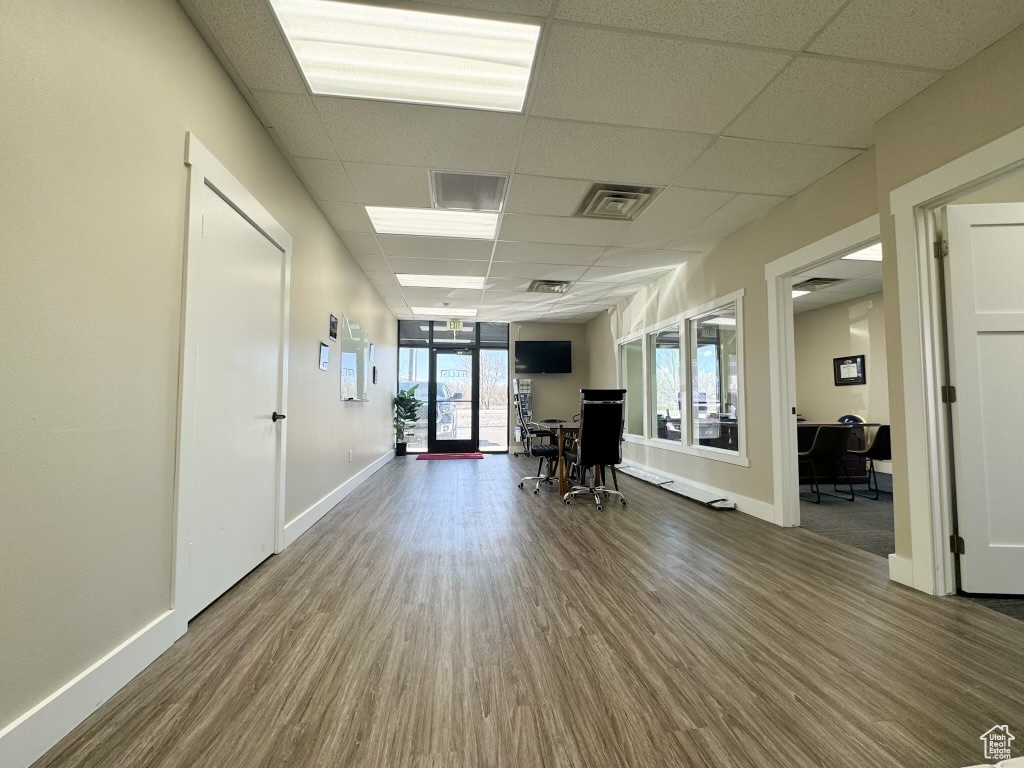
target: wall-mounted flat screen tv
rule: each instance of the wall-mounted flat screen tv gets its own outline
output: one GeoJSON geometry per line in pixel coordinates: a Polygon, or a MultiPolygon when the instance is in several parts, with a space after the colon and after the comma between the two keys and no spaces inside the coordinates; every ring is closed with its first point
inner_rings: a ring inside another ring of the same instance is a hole
{"type": "Polygon", "coordinates": [[[571,341],[515,341],[515,374],[559,374],[572,372],[571,349],[571,341]]]}

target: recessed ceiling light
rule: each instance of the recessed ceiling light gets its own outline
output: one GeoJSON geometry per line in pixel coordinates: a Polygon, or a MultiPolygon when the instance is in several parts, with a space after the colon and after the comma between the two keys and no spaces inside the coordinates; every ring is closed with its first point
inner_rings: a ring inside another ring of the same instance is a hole
{"type": "Polygon", "coordinates": [[[326,0],[270,0],[283,30],[313,94],[515,112],[522,111],[540,33],[538,25],[326,0]]]}
{"type": "Polygon", "coordinates": [[[412,313],[416,315],[424,315],[450,318],[463,317],[474,317],[478,314],[476,309],[447,308],[448,307],[410,307],[412,313]]]}
{"type": "Polygon", "coordinates": [[[792,290],[792,297],[795,298],[806,295],[810,293],[810,291],[804,290],[792,290]]]}
{"type": "Polygon", "coordinates": [[[411,274],[397,274],[396,278],[401,286],[411,287],[446,288],[479,289],[484,288],[485,278],[476,276],[455,276],[411,274]]]}
{"type": "Polygon", "coordinates": [[[842,257],[844,260],[855,260],[881,262],[883,259],[882,247],[880,243],[877,243],[842,257]]]}
{"type": "Polygon", "coordinates": [[[366,206],[366,210],[377,233],[382,234],[416,235],[423,236],[483,239],[494,239],[498,221],[498,213],[415,208],[406,208],[366,206]]]}

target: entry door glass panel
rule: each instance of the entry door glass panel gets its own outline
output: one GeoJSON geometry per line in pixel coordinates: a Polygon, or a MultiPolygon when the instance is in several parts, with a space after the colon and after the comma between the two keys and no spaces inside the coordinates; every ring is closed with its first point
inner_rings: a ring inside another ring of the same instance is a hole
{"type": "Polygon", "coordinates": [[[508,349],[485,349],[480,349],[480,451],[500,452],[507,451],[509,446],[509,358],[508,349]]]}
{"type": "Polygon", "coordinates": [[[421,403],[416,420],[408,423],[405,430],[405,436],[408,452],[423,452],[427,450],[427,404],[429,393],[429,350],[425,347],[420,348],[403,346],[399,348],[399,390],[404,391],[411,391],[416,399],[421,403]]]}
{"type": "Polygon", "coordinates": [[[434,367],[433,410],[434,415],[432,451],[449,452],[475,451],[477,447],[477,410],[474,396],[475,384],[475,355],[473,350],[434,350],[434,367]]]}

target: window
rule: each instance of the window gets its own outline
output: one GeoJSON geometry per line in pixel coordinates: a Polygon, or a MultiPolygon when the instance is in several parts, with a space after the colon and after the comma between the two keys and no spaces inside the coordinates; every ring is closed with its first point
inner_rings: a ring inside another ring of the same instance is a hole
{"type": "Polygon", "coordinates": [[[644,432],[643,417],[643,362],[642,339],[638,338],[620,345],[621,386],[626,390],[625,402],[626,406],[626,432],[632,435],[643,436],[644,432]]]}
{"type": "Polygon", "coordinates": [[[649,360],[649,372],[650,436],[682,443],[683,418],[682,411],[683,398],[682,384],[680,330],[678,325],[648,335],[649,360]]]}
{"type": "Polygon", "coordinates": [[[733,301],[689,321],[689,352],[691,375],[690,419],[691,424],[690,445],[714,448],[739,453],[739,397],[737,303],[733,301]]]}

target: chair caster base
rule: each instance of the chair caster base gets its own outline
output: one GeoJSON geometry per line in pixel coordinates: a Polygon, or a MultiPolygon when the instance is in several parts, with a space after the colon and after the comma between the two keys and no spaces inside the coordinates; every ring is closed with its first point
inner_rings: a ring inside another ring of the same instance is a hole
{"type": "Polygon", "coordinates": [[[565,499],[564,502],[565,506],[570,506],[571,504],[571,500],[569,499],[565,499]]]}
{"type": "Polygon", "coordinates": [[[518,488],[522,489],[524,488],[524,484],[525,483],[521,482],[519,483],[518,484],[518,488]]]}

